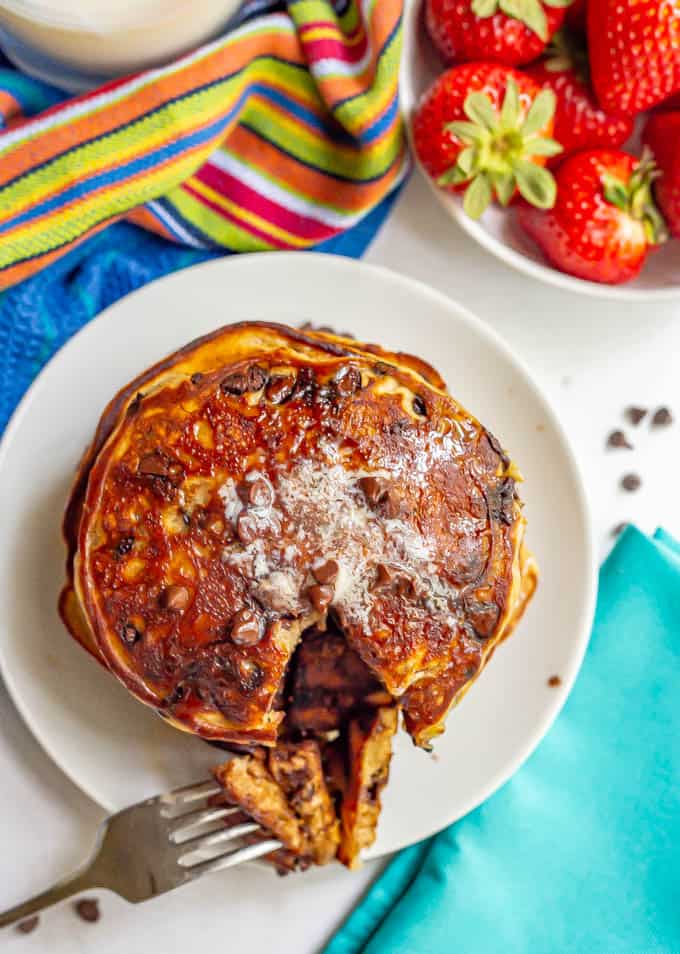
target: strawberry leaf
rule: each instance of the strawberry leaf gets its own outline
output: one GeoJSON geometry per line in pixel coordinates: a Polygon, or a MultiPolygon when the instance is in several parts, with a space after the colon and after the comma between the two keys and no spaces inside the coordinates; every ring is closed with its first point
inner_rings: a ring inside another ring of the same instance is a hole
{"type": "Polygon", "coordinates": [[[513,169],[520,194],[531,204],[542,209],[548,209],[553,207],[556,199],[556,184],[552,175],[549,171],[526,160],[517,160],[514,165],[513,169]]]}
{"type": "Polygon", "coordinates": [[[465,193],[463,208],[467,215],[473,219],[479,219],[490,203],[492,198],[492,190],[487,174],[481,173],[472,180],[465,193]]]}
{"type": "Polygon", "coordinates": [[[460,153],[457,159],[457,167],[461,169],[467,176],[470,176],[473,170],[476,158],[477,152],[474,146],[470,146],[460,153]]]}
{"type": "Polygon", "coordinates": [[[548,28],[546,16],[542,6],[540,0],[499,0],[499,8],[509,16],[522,22],[540,37],[544,42],[548,42],[548,28]]]}
{"type": "Polygon", "coordinates": [[[474,123],[463,121],[453,121],[445,126],[446,131],[450,132],[463,142],[467,144],[477,144],[482,142],[486,137],[486,132],[474,123]]]}
{"type": "Polygon", "coordinates": [[[556,103],[556,97],[554,92],[549,89],[543,89],[538,95],[532,104],[522,126],[521,131],[523,137],[529,137],[541,131],[549,122],[554,115],[556,103]]]}
{"type": "Polygon", "coordinates": [[[501,122],[504,127],[511,128],[516,128],[520,117],[520,106],[518,89],[516,83],[513,79],[509,79],[507,83],[506,90],[501,111],[501,122]]]}
{"type": "Polygon", "coordinates": [[[467,97],[464,103],[464,111],[468,118],[478,125],[492,132],[496,130],[498,125],[498,116],[489,98],[483,92],[471,92],[467,97]]]}
{"type": "Polygon", "coordinates": [[[498,9],[498,0],[473,0],[471,7],[472,12],[478,17],[483,19],[494,15],[498,9]]]}
{"type": "Polygon", "coordinates": [[[437,184],[441,186],[453,186],[461,184],[469,180],[470,176],[456,165],[449,169],[437,178],[437,184]]]}
{"type": "Polygon", "coordinates": [[[574,0],[543,0],[544,4],[552,8],[565,8],[571,6],[574,0]]]}
{"type": "Polygon", "coordinates": [[[554,139],[544,138],[537,138],[528,143],[526,149],[527,155],[534,156],[541,156],[552,157],[560,154],[563,150],[562,145],[554,139]]]}
{"type": "Polygon", "coordinates": [[[504,173],[495,173],[491,175],[492,184],[497,197],[502,206],[507,206],[513,197],[515,190],[515,181],[514,176],[509,172],[504,173]]]}

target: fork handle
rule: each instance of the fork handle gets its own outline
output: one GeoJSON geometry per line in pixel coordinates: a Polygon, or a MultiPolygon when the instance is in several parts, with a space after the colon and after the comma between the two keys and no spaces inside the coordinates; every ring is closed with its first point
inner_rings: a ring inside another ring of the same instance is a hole
{"type": "Polygon", "coordinates": [[[0,928],[7,927],[25,919],[53,905],[58,902],[81,892],[98,886],[92,876],[92,867],[88,864],[71,875],[60,881],[47,890],[16,906],[0,913],[0,928]]]}

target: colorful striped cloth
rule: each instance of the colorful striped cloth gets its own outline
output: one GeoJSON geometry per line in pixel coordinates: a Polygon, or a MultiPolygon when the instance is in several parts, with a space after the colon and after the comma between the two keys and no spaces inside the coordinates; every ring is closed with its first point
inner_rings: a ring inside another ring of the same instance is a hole
{"type": "Polygon", "coordinates": [[[44,90],[46,111],[27,119],[36,101],[25,104],[20,78],[0,85],[0,112],[4,120],[0,140],[0,288],[5,288],[31,275],[110,223],[124,218],[175,242],[201,250],[250,251],[315,247],[357,223],[401,182],[408,162],[398,105],[398,77],[401,43],[402,0],[247,0],[229,34],[167,66],[114,82],[87,95],[63,102],[54,91],[44,90]]]}

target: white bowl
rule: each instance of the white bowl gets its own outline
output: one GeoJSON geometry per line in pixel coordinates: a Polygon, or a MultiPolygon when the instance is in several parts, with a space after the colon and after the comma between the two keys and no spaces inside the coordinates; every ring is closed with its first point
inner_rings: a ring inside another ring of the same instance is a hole
{"type": "MultiPolygon", "coordinates": [[[[680,242],[671,240],[650,255],[639,277],[624,285],[615,286],[586,281],[563,273],[547,264],[540,251],[516,224],[514,212],[495,205],[487,210],[480,221],[471,220],[463,211],[461,198],[438,188],[418,163],[434,194],[442,206],[470,237],[502,261],[528,275],[566,290],[603,298],[636,301],[666,300],[680,296],[680,242]]],[[[422,95],[444,69],[425,31],[422,15],[422,0],[406,0],[404,16],[404,45],[401,76],[401,101],[410,132],[410,123],[413,112],[422,95]]]]}
{"type": "Polygon", "coordinates": [[[25,72],[72,92],[87,90],[117,77],[167,63],[220,33],[235,13],[240,0],[154,0],[15,0],[0,0],[0,42],[6,55],[25,72]]]}

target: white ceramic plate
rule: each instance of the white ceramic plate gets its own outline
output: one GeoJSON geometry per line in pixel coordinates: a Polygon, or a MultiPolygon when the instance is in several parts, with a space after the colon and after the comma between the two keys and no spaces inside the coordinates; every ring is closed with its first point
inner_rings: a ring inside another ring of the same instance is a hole
{"type": "MultiPolygon", "coordinates": [[[[670,241],[650,255],[639,277],[626,285],[612,286],[586,281],[563,273],[547,264],[540,251],[516,224],[513,212],[493,204],[479,222],[470,219],[463,211],[461,198],[438,188],[418,163],[434,194],[446,211],[471,238],[507,264],[532,277],[566,290],[603,298],[633,301],[662,300],[680,297],[680,242],[670,241]]],[[[401,77],[401,104],[410,126],[410,119],[421,96],[444,69],[426,33],[422,18],[422,0],[406,0],[404,27],[404,44],[401,77]]]]}
{"type": "Polygon", "coordinates": [[[11,421],[0,449],[3,530],[0,536],[0,663],[8,687],[25,720],[48,753],[75,782],[104,807],[113,811],[146,796],[201,778],[221,754],[198,739],[172,729],[136,700],[65,634],[55,609],[63,573],[63,553],[59,530],[61,511],[75,464],[109,398],[139,371],[193,338],[230,321],[246,319],[279,320],[293,325],[308,320],[423,356],[441,370],[453,393],[502,439],[524,471],[530,542],[543,571],[537,596],[517,634],[495,654],[493,662],[449,720],[447,733],[437,742],[435,757],[416,750],[405,735],[399,737],[374,856],[394,850],[438,831],[484,800],[515,771],[543,736],[563,704],[577,672],[588,639],[594,603],[595,569],[589,519],[581,479],[560,425],[524,367],[497,336],[457,304],[422,285],[387,271],[331,256],[279,253],[233,258],[197,267],[160,281],[128,297],[97,318],[66,345],[41,374],[11,421]],[[545,684],[552,674],[560,674],[562,686],[553,690],[545,684]]]}

